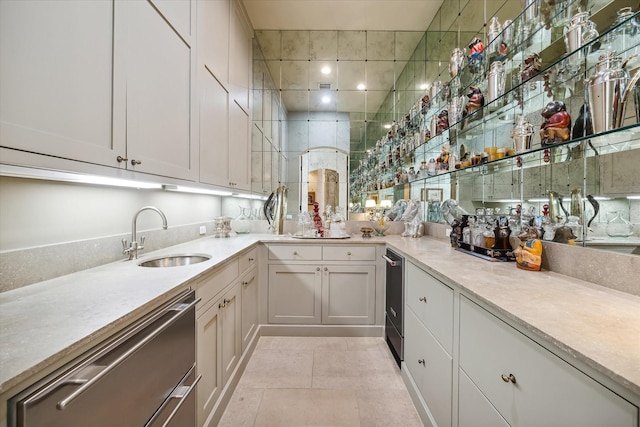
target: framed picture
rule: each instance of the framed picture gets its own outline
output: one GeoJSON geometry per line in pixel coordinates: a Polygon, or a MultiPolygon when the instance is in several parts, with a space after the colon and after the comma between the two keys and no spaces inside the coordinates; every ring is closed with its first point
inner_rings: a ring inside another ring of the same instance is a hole
{"type": "Polygon", "coordinates": [[[439,188],[423,188],[421,191],[421,200],[429,202],[435,202],[437,203],[442,202],[443,196],[443,189],[439,188]]]}

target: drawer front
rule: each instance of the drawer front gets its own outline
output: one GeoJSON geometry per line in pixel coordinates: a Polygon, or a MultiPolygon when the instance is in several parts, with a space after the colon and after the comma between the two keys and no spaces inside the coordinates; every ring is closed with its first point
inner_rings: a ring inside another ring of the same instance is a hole
{"type": "Polygon", "coordinates": [[[244,253],[239,256],[239,269],[240,273],[243,273],[253,266],[257,264],[257,248],[254,248],[244,253]]]}
{"type": "Polygon", "coordinates": [[[196,296],[202,299],[198,306],[198,311],[204,308],[207,303],[237,278],[239,274],[239,260],[236,258],[226,264],[220,269],[206,277],[196,285],[196,296]]]}
{"type": "Polygon", "coordinates": [[[407,305],[412,309],[417,316],[431,332],[449,354],[452,354],[453,340],[453,315],[454,297],[453,290],[408,261],[406,265],[406,277],[405,281],[407,305]]]}
{"type": "Polygon", "coordinates": [[[320,261],[322,258],[322,246],[304,245],[269,245],[269,260],[280,260],[303,261],[320,261]]]}
{"type": "Polygon", "coordinates": [[[374,246],[353,246],[338,245],[334,246],[322,246],[322,256],[323,260],[332,261],[375,261],[376,249],[374,246]]]}
{"type": "Polygon", "coordinates": [[[442,347],[432,335],[415,316],[410,310],[405,313],[405,357],[404,362],[412,376],[430,412],[436,421],[438,427],[452,426],[453,375],[453,359],[442,347]]]}
{"type": "Polygon", "coordinates": [[[601,426],[605,425],[626,426],[637,426],[638,408],[629,403],[477,305],[462,297],[460,311],[460,366],[473,382],[507,421],[512,425],[551,426],[601,426]]]}

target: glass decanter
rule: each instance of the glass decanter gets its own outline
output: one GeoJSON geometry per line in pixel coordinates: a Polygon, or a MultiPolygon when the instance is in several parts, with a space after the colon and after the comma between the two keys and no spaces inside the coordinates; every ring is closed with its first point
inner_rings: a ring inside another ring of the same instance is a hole
{"type": "Polygon", "coordinates": [[[611,218],[608,222],[605,229],[606,232],[609,237],[621,237],[625,238],[631,236],[633,233],[633,224],[624,218],[623,219],[622,215],[620,211],[610,212],[609,215],[611,218]]]}

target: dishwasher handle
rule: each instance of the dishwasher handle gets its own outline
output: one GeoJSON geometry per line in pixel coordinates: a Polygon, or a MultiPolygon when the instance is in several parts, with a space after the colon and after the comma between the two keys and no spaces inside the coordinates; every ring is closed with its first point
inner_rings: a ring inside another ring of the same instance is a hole
{"type": "MultiPolygon", "coordinates": [[[[118,366],[133,354],[157,336],[181,317],[202,299],[198,298],[194,301],[187,304],[179,304],[179,309],[176,314],[166,321],[113,361],[92,378],[87,381],[79,388],[65,398],[59,401],[56,406],[58,410],[64,410],[69,404],[83,393],[90,387],[118,366]]],[[[175,309],[171,307],[170,311],[175,309]]]]}
{"type": "Polygon", "coordinates": [[[382,255],[382,258],[392,267],[400,266],[401,265],[401,261],[399,260],[393,260],[387,256],[386,255],[382,255]]]}

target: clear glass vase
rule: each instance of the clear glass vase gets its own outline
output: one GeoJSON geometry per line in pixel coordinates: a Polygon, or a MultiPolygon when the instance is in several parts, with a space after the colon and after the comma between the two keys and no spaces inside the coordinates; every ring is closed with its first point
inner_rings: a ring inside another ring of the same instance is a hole
{"type": "Polygon", "coordinates": [[[246,208],[240,207],[240,215],[232,221],[232,228],[236,234],[246,234],[250,233],[251,227],[251,212],[250,208],[246,208]]]}
{"type": "Polygon", "coordinates": [[[633,233],[633,224],[624,218],[622,216],[620,211],[616,211],[609,214],[611,217],[606,226],[605,230],[608,236],[613,237],[630,237],[633,233]]]}

